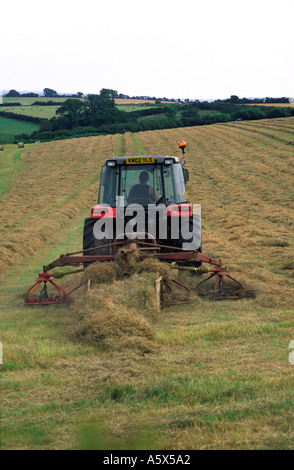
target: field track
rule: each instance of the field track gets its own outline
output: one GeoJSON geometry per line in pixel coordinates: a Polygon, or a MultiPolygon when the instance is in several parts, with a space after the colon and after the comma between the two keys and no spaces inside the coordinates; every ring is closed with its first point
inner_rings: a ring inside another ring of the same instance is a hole
{"type": "Polygon", "coordinates": [[[102,136],[26,145],[23,150],[8,144],[1,153],[0,184],[1,207],[0,216],[1,314],[4,364],[1,368],[3,448],[34,449],[63,449],[88,447],[83,440],[89,430],[102,441],[91,446],[112,449],[113,442],[120,448],[190,449],[294,449],[293,432],[294,407],[293,394],[293,367],[288,360],[290,341],[294,340],[294,264],[293,257],[294,235],[293,179],[294,173],[294,117],[288,118],[233,123],[109,136],[102,136]],[[105,158],[115,155],[182,155],[176,144],[182,139],[187,142],[185,159],[190,178],[187,188],[189,200],[202,205],[203,253],[222,259],[232,274],[246,284],[246,298],[233,302],[209,302],[194,295],[191,304],[169,307],[152,323],[158,351],[141,355],[135,350],[105,350],[73,339],[69,332],[76,315],[68,308],[22,308],[22,294],[32,283],[43,265],[64,253],[81,249],[83,220],[97,200],[100,169],[105,158]],[[140,442],[134,437],[134,429],[138,434],[140,442]]]}

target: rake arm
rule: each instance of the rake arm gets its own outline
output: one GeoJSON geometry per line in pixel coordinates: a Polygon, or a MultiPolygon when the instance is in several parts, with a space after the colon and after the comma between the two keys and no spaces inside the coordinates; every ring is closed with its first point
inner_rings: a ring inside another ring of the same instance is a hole
{"type": "MultiPolygon", "coordinates": [[[[81,284],[68,293],[58,284],[54,281],[54,274],[48,272],[55,268],[64,266],[85,265],[98,261],[103,262],[115,262],[118,248],[124,246],[122,252],[127,262],[129,253],[135,250],[138,250],[140,261],[149,258],[157,259],[162,261],[179,263],[188,262],[202,262],[214,266],[209,272],[208,278],[199,283],[197,287],[204,283],[213,277],[217,275],[217,287],[220,295],[223,290],[223,280],[225,275],[240,286],[242,293],[244,292],[244,288],[243,284],[232,277],[221,264],[221,260],[212,258],[197,251],[190,251],[175,247],[157,244],[155,240],[148,242],[136,239],[126,240],[116,239],[113,243],[87,249],[82,251],[64,254],[49,264],[43,266],[43,273],[39,273],[35,284],[27,290],[26,296],[25,305],[44,305],[64,303],[69,303],[69,294],[81,286],[81,284]],[[48,296],[47,291],[47,282],[55,289],[55,296],[48,296]],[[112,249],[112,254],[97,254],[97,251],[107,247],[112,249]],[[43,282],[43,288],[40,296],[36,296],[36,290],[43,282]]],[[[171,277],[170,280],[186,290],[187,294],[185,301],[189,301],[191,292],[190,288],[171,277]]],[[[189,268],[192,270],[197,268],[189,268]]]]}

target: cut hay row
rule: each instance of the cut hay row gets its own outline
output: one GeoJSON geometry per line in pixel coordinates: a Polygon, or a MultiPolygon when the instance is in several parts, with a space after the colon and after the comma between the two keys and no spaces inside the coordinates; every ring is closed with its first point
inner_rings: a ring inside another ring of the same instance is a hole
{"type": "Polygon", "coordinates": [[[244,121],[241,123],[237,123],[246,126],[247,123],[248,127],[259,129],[257,128],[264,129],[269,129],[273,130],[277,132],[290,132],[293,138],[293,128],[294,126],[292,121],[284,118],[277,118],[275,119],[268,119],[253,121],[244,121]]]}
{"type": "MultiPolygon", "coordinates": [[[[282,192],[289,193],[289,177],[293,176],[294,169],[288,159],[290,154],[289,151],[282,156],[281,154],[284,150],[283,145],[278,147],[279,150],[277,154],[277,149],[267,149],[266,152],[260,152],[260,147],[259,142],[256,142],[252,135],[248,136],[243,132],[235,129],[231,131],[226,127],[220,127],[220,131],[219,135],[211,136],[214,148],[213,153],[215,156],[214,160],[215,164],[221,168],[222,172],[234,178],[238,178],[240,182],[248,183],[248,189],[255,191],[260,191],[260,197],[264,197],[264,189],[274,186],[276,193],[282,192]],[[230,166],[228,169],[228,154],[231,158],[230,166]],[[250,186],[250,180],[254,179],[254,184],[250,186]]],[[[206,143],[206,150],[203,148],[207,153],[210,150],[206,143]]]]}
{"type": "Polygon", "coordinates": [[[0,249],[2,266],[14,264],[17,260],[16,256],[22,258],[30,257],[34,251],[40,250],[45,243],[54,238],[54,234],[62,229],[72,218],[77,217],[88,208],[90,214],[91,205],[97,201],[98,183],[102,162],[111,152],[110,138],[95,138],[90,141],[86,139],[71,140],[64,147],[63,142],[49,143],[27,147],[21,155],[23,169],[11,178],[9,192],[2,198],[0,219],[1,235],[0,249]]]}
{"type": "Polygon", "coordinates": [[[128,264],[118,251],[116,263],[108,263],[96,262],[89,266],[82,275],[82,283],[88,289],[77,296],[73,306],[77,314],[77,318],[72,330],[72,334],[81,341],[92,344],[101,346],[105,349],[116,350],[132,349],[146,353],[156,349],[154,328],[151,323],[158,318],[159,310],[156,296],[154,294],[154,282],[159,275],[168,280],[171,274],[169,266],[157,260],[147,259],[140,262],[138,258],[139,253],[135,252],[130,256],[128,264]]]}
{"type": "MultiPolygon", "coordinates": [[[[183,129],[180,135],[178,130],[165,131],[152,136],[145,133],[140,136],[148,154],[154,145],[164,149],[163,153],[170,154],[175,152],[171,145],[180,136],[189,143],[186,150],[187,167],[190,171],[190,182],[188,186],[189,200],[202,204],[203,236],[203,250],[223,258],[232,268],[242,273],[248,284],[252,283],[264,294],[264,298],[273,299],[271,292],[283,292],[285,300],[293,290],[293,279],[290,272],[285,269],[293,248],[293,227],[294,223],[293,204],[293,190],[291,182],[293,175],[293,146],[287,145],[288,141],[277,135],[271,136],[272,149],[260,145],[268,138],[259,132],[255,132],[254,123],[250,123],[251,128],[241,129],[238,125],[219,125],[197,128],[183,129]]],[[[293,126],[294,122],[293,117],[285,120],[287,126],[293,126]]],[[[275,120],[277,127],[281,127],[281,120],[275,120]]]]}
{"type": "Polygon", "coordinates": [[[269,125],[264,127],[259,125],[256,126],[255,123],[250,122],[242,123],[243,124],[238,123],[239,128],[244,130],[248,130],[253,133],[263,136],[267,138],[271,141],[281,142],[287,144],[293,141],[293,132],[284,130],[283,135],[281,132],[282,129],[278,127],[275,127],[274,123],[271,123],[269,119],[269,125]]]}

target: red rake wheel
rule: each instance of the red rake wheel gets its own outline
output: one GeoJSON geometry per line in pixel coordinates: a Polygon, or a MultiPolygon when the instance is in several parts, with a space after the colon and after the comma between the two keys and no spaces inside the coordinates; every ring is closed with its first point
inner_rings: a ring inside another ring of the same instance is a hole
{"type": "Polygon", "coordinates": [[[27,290],[24,305],[30,306],[41,305],[47,305],[67,303],[70,301],[68,295],[64,289],[54,281],[54,276],[50,273],[39,273],[36,281],[34,285],[27,290]],[[55,296],[47,293],[47,281],[57,291],[55,296]],[[38,296],[36,294],[37,288],[43,284],[43,288],[38,296]]]}
{"type": "Polygon", "coordinates": [[[174,293],[172,287],[166,281],[162,281],[163,283],[163,298],[169,306],[170,305],[176,305],[190,303],[191,301],[191,291],[190,287],[182,283],[181,283],[173,277],[170,277],[169,280],[170,281],[182,289],[184,289],[186,293],[186,295],[183,299],[178,293],[174,293]]]}
{"type": "Polygon", "coordinates": [[[244,285],[239,281],[234,278],[227,272],[225,267],[219,266],[221,267],[212,268],[208,277],[202,281],[197,285],[197,289],[198,293],[201,297],[211,299],[218,300],[241,299],[244,293],[244,285]],[[199,287],[205,283],[215,276],[217,276],[214,290],[204,290],[199,287]],[[228,278],[232,281],[230,286],[225,285],[225,279],[228,278]]]}

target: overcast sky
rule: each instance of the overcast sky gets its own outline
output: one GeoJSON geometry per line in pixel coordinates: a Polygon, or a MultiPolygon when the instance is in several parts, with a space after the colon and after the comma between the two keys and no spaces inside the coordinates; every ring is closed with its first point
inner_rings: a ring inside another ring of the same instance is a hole
{"type": "Polygon", "coordinates": [[[1,3],[0,48],[0,90],[41,91],[46,87],[52,88],[60,93],[70,92],[97,93],[103,88],[111,88],[131,96],[140,95],[173,98],[206,99],[226,98],[233,94],[243,97],[294,97],[294,0],[118,0],[51,0],[47,2],[36,0],[5,0],[1,3]]]}

